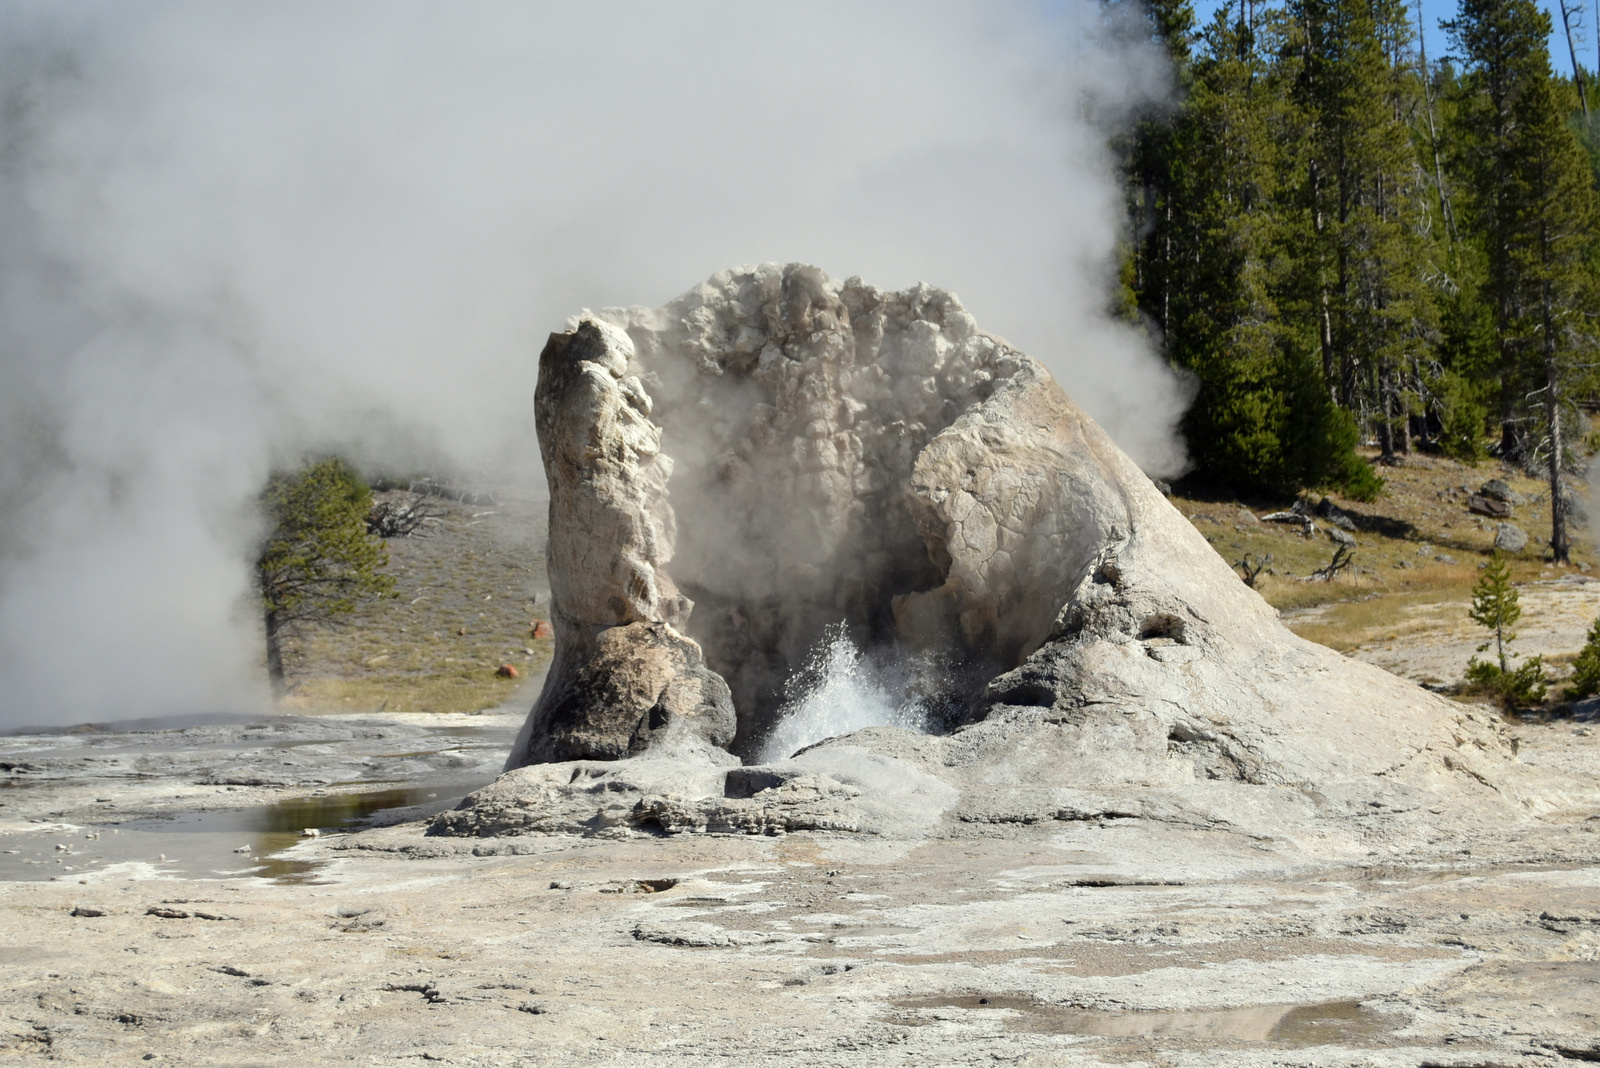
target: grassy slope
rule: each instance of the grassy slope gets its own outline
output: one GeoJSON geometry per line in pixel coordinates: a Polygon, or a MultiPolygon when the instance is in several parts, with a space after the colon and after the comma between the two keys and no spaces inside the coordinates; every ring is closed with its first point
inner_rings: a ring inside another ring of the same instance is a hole
{"type": "Polygon", "coordinates": [[[281,703],[293,710],[474,711],[512,701],[550,658],[550,638],[533,639],[532,622],[544,618],[549,596],[543,549],[544,505],[533,501],[499,498],[494,505],[470,505],[430,497],[429,504],[442,515],[425,536],[389,539],[389,572],[397,581],[393,596],[364,603],[336,625],[313,628],[291,646],[289,673],[292,688],[281,703]],[[511,663],[523,677],[518,680],[496,677],[495,670],[511,663]]]}
{"type": "MultiPolygon", "coordinates": [[[[1173,501],[1229,563],[1272,553],[1274,574],[1261,576],[1257,588],[1268,601],[1283,610],[1285,622],[1303,636],[1341,651],[1459,623],[1482,564],[1490,555],[1497,523],[1467,511],[1466,497],[1490,478],[1501,478],[1530,502],[1516,507],[1510,521],[1531,535],[1525,550],[1509,555],[1514,580],[1520,584],[1556,577],[1566,570],[1545,563],[1550,520],[1546,486],[1498,463],[1485,463],[1475,467],[1432,456],[1411,456],[1398,466],[1380,469],[1387,486],[1379,500],[1364,504],[1332,495],[1332,499],[1355,519],[1357,544],[1352,568],[1330,582],[1305,581],[1312,571],[1327,564],[1335,548],[1323,532],[1307,540],[1292,526],[1251,522],[1240,513],[1246,506],[1237,500],[1173,497],[1173,501]]],[[[1594,542],[1587,527],[1572,529],[1574,568],[1591,569],[1595,560],[1594,542]]],[[[1257,515],[1289,507],[1293,499],[1249,502],[1257,515]]]]}

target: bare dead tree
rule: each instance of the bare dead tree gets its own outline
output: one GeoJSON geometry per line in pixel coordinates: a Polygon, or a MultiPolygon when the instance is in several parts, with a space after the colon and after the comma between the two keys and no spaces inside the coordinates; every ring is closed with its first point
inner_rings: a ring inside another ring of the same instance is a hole
{"type": "Polygon", "coordinates": [[[1349,568],[1353,560],[1353,553],[1349,546],[1337,545],[1329,564],[1308,576],[1307,581],[1330,581],[1342,570],[1349,568]]]}
{"type": "Polygon", "coordinates": [[[1574,73],[1575,86],[1579,95],[1582,112],[1586,125],[1589,118],[1589,112],[1584,73],[1576,57],[1573,28],[1575,23],[1581,28],[1582,9],[1580,5],[1583,0],[1561,0],[1559,5],[1564,29],[1574,73]]]}
{"type": "Polygon", "coordinates": [[[407,502],[392,500],[379,500],[374,502],[366,518],[367,533],[383,538],[422,536],[427,525],[440,523],[443,512],[433,509],[424,498],[419,497],[407,502]]]}
{"type": "Polygon", "coordinates": [[[1268,553],[1258,559],[1251,554],[1246,553],[1240,561],[1236,562],[1233,566],[1243,571],[1243,580],[1248,587],[1254,589],[1260,576],[1273,561],[1273,555],[1268,553]]]}
{"type": "Polygon", "coordinates": [[[1447,237],[1452,247],[1457,237],[1456,226],[1450,197],[1443,174],[1442,161],[1435,121],[1433,87],[1427,61],[1421,0],[1417,4],[1419,58],[1429,139],[1434,165],[1434,177],[1447,237]]]}

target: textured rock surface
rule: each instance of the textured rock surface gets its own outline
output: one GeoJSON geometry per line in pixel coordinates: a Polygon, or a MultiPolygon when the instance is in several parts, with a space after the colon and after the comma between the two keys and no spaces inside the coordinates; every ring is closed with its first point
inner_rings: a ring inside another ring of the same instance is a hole
{"type": "MultiPolygon", "coordinates": [[[[842,622],[861,646],[892,646],[953,667],[937,674],[954,732],[933,738],[881,727],[820,747],[868,748],[956,791],[931,819],[857,815],[888,783],[776,775],[767,791],[736,797],[726,774],[694,777],[665,792],[617,771],[605,797],[622,824],[646,830],[775,830],[852,824],[880,831],[1124,815],[1242,827],[1266,835],[1326,835],[1332,818],[1352,849],[1373,816],[1425,825],[1424,810],[1514,814],[1547,804],[1526,789],[1502,729],[1482,715],[1293,635],[1036,361],[980,330],[951,294],[925,287],[890,294],[802,266],[768,266],[721,273],[663,309],[606,310],[553,337],[541,361],[539,432],[552,490],[550,560],[558,646],[555,667],[511,763],[671,751],[671,738],[726,743],[728,715],[717,678],[728,680],[738,719],[734,751],[751,754],[772,726],[787,681],[829,627],[842,622]],[[636,632],[678,651],[638,669],[636,632]]],[[[593,829],[554,771],[529,773],[556,792],[516,804],[516,779],[466,803],[489,811],[440,820],[435,833],[484,833],[514,807],[527,828],[593,829]]],[[[715,768],[715,758],[699,750],[683,766],[715,768]]]]}
{"type": "Polygon", "coordinates": [[[632,348],[625,334],[603,323],[588,320],[573,333],[553,336],[541,357],[536,413],[542,455],[552,495],[548,549],[556,648],[539,703],[513,750],[513,764],[593,758],[614,759],[645,750],[654,739],[669,737],[723,746],[733,738],[734,711],[725,682],[704,666],[699,647],[679,632],[691,606],[660,567],[673,555],[674,517],[664,489],[672,464],[660,451],[661,432],[649,419],[650,401],[628,369],[632,348]]]}

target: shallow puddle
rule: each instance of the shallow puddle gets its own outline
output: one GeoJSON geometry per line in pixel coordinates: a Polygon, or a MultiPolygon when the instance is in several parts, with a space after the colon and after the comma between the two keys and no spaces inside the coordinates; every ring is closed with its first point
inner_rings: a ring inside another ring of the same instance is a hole
{"type": "Polygon", "coordinates": [[[1261,1005],[1231,1009],[1167,1012],[1119,1012],[1052,1006],[1024,996],[998,995],[936,995],[895,999],[892,1003],[902,1010],[895,1022],[922,1025],[942,1019],[960,1019],[968,1014],[1006,1010],[1008,1029],[1026,1032],[1143,1039],[1160,1038],[1208,1043],[1264,1044],[1282,1047],[1339,1046],[1369,1046],[1379,1044],[1401,1024],[1394,1016],[1369,1009],[1352,1000],[1303,1005],[1261,1005]]]}
{"type": "Polygon", "coordinates": [[[1488,863],[1486,864],[1448,868],[1409,867],[1402,865],[1370,865],[1324,873],[1308,880],[1319,883],[1352,885],[1363,888],[1404,888],[1424,886],[1468,879],[1494,878],[1500,876],[1557,871],[1581,870],[1593,866],[1587,862],[1535,862],[1488,863]]]}
{"type": "Polygon", "coordinates": [[[427,812],[442,810],[486,783],[477,781],[301,797],[263,806],[191,812],[81,828],[73,832],[42,832],[9,836],[4,841],[6,852],[0,855],[0,880],[34,880],[82,878],[108,865],[131,862],[152,864],[160,872],[196,878],[252,876],[288,882],[313,880],[323,863],[282,855],[302,840],[301,831],[314,828],[323,833],[360,829],[386,810],[418,806],[427,812]]]}

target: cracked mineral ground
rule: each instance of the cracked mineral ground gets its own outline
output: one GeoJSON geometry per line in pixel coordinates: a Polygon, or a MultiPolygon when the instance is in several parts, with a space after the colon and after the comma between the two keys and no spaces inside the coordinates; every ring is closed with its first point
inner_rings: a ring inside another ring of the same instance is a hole
{"type": "MultiPolygon", "coordinates": [[[[1154,820],[1109,818],[964,825],[924,840],[813,832],[773,836],[425,838],[419,821],[494,774],[523,712],[512,708],[476,716],[330,716],[4,739],[0,1056],[22,1061],[206,1064],[330,1063],[587,1064],[1451,1065],[1556,1065],[1600,1058],[1600,819],[1550,827],[1514,840],[1441,829],[1429,850],[1374,848],[1368,856],[1320,867],[1269,839],[1154,820]],[[373,773],[372,756],[404,751],[404,766],[373,773]]],[[[1567,722],[1516,726],[1521,761],[1600,774],[1600,732],[1567,722]]]]}

